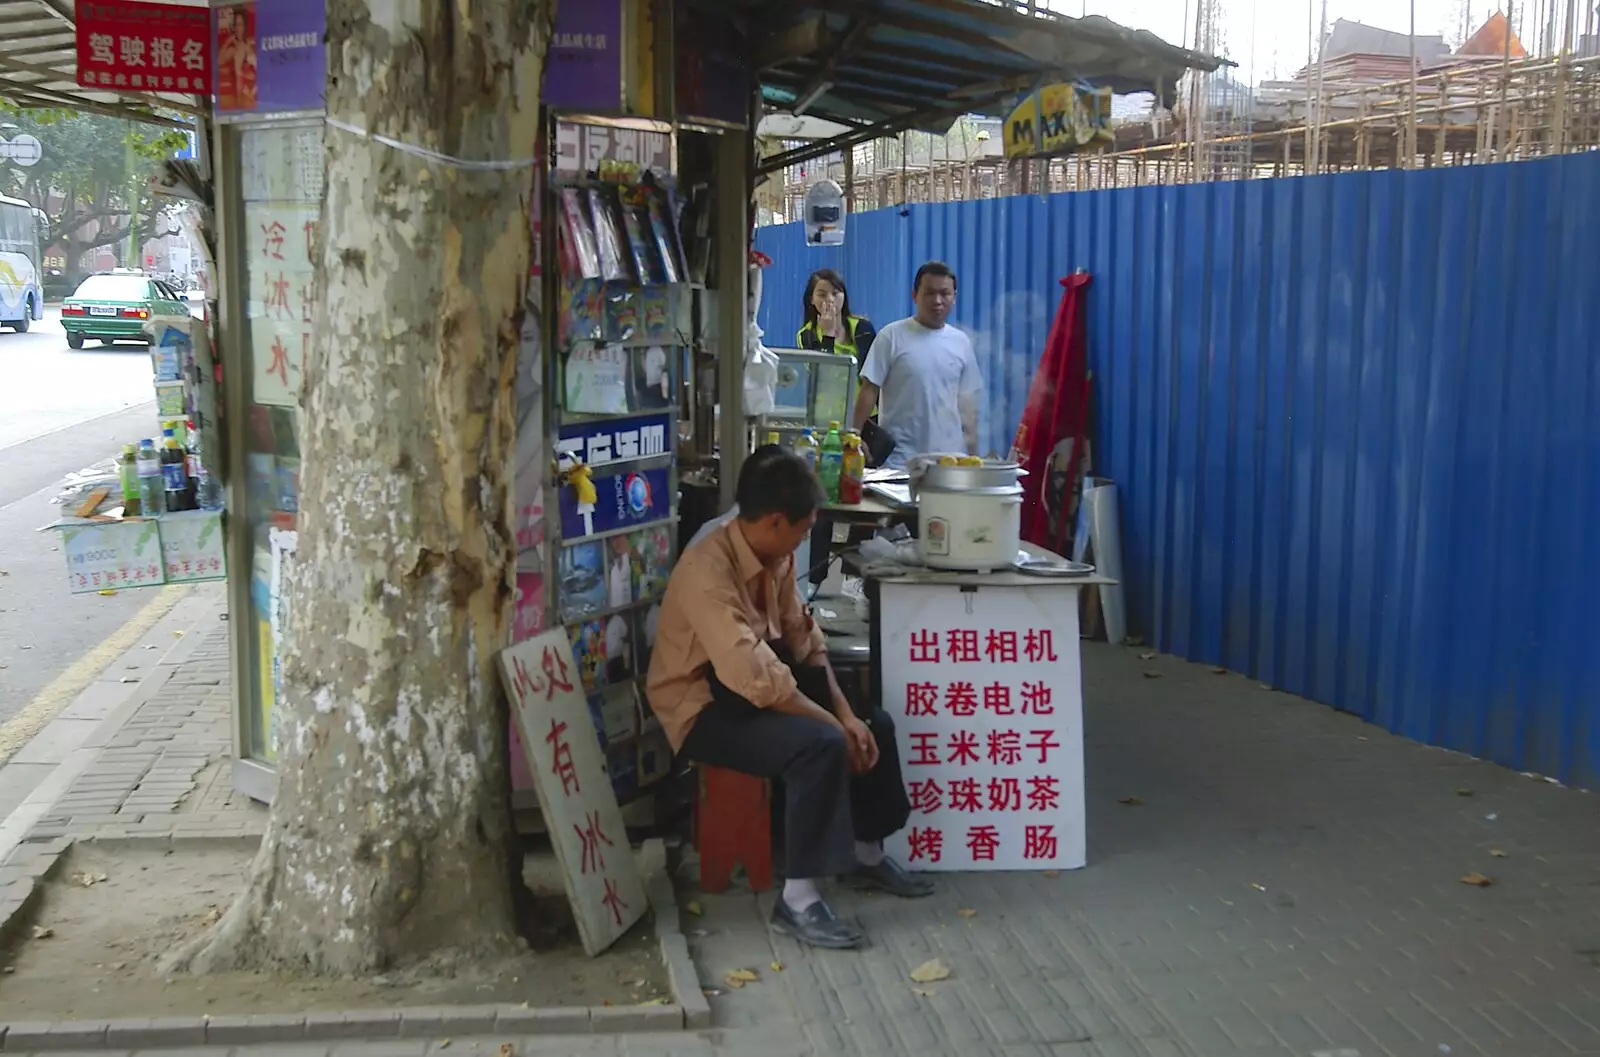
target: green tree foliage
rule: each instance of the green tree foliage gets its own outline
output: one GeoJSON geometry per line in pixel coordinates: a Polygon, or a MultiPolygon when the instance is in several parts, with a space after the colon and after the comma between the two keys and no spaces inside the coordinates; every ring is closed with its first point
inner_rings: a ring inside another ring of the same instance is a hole
{"type": "Polygon", "coordinates": [[[68,277],[76,282],[79,257],[98,247],[125,243],[133,232],[140,241],[164,231],[160,204],[148,188],[163,161],[187,144],[183,133],[176,130],[109,117],[62,110],[9,111],[6,120],[41,141],[42,156],[38,164],[28,167],[6,164],[0,167],[0,190],[29,202],[48,216],[48,230],[40,248],[60,242],[66,249],[68,277]]]}

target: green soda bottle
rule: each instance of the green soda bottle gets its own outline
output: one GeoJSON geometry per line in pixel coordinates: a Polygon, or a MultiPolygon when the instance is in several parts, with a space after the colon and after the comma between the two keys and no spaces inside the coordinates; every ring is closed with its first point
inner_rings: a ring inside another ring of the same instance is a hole
{"type": "Polygon", "coordinates": [[[818,475],[830,502],[838,502],[843,456],[843,441],[840,429],[840,422],[833,421],[822,442],[818,468],[818,475]]]}

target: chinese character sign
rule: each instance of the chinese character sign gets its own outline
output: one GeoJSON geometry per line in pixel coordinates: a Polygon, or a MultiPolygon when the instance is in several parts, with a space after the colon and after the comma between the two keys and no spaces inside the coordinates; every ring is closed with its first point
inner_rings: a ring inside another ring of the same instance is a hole
{"type": "Polygon", "coordinates": [[[913,869],[933,871],[1071,869],[1085,865],[1081,688],[1078,651],[1077,588],[1064,585],[978,588],[888,582],[881,593],[883,704],[893,717],[913,814],[906,828],[892,839],[892,851],[913,869]]]}
{"type": "Polygon", "coordinates": [[[622,92],[622,5],[620,0],[589,0],[579,3],[559,4],[545,72],[542,102],[551,107],[611,110],[617,108],[622,92]]]}
{"type": "Polygon", "coordinates": [[[319,212],[317,205],[279,202],[246,205],[245,215],[249,310],[253,357],[253,396],[255,403],[279,406],[297,406],[305,358],[309,352],[315,319],[314,252],[319,212]]]}
{"type": "Polygon", "coordinates": [[[130,520],[125,521],[67,526],[62,529],[63,550],[67,563],[71,593],[90,593],[136,587],[159,586],[166,582],[158,522],[154,520],[130,520]]]}
{"type": "Polygon", "coordinates": [[[217,6],[214,26],[217,109],[224,114],[247,113],[262,114],[322,109],[326,77],[325,0],[273,0],[261,3],[249,2],[217,6]]]}
{"type": "Polygon", "coordinates": [[[499,662],[525,759],[532,776],[543,816],[563,870],[567,891],[586,951],[593,957],[606,949],[643,915],[647,905],[642,879],[629,844],[583,686],[565,630],[558,628],[501,651],[499,662]]]}
{"type": "Polygon", "coordinates": [[[83,0],[76,8],[77,84],[123,92],[159,92],[207,94],[210,88],[210,16],[208,8],[122,0],[83,0]]]}

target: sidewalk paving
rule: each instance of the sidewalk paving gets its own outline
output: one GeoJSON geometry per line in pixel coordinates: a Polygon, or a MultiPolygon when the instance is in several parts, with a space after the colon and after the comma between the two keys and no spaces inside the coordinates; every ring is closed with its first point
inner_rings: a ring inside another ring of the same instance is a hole
{"type": "MultiPolygon", "coordinates": [[[[1090,866],[1076,873],[944,875],[937,896],[917,903],[840,893],[836,905],[864,922],[875,945],[856,953],[808,951],[765,930],[771,896],[695,896],[704,914],[684,917],[702,981],[711,989],[714,1029],[666,1036],[495,1038],[194,1049],[189,1054],[498,1055],[507,1042],[515,1055],[916,1055],[938,1054],[1081,1057],[1549,1057],[1600,1053],[1600,821],[1593,796],[1414,743],[1237,676],[1101,644],[1084,647],[1090,866]],[[947,982],[916,986],[909,970],[937,956],[953,971],[947,982]],[[734,967],[759,970],[761,981],[730,991],[719,982],[734,967]],[[1460,883],[1472,871],[1494,879],[1486,889],[1460,883]]],[[[233,795],[226,765],[228,722],[225,624],[197,640],[31,833],[22,855],[55,838],[259,833],[266,812],[233,795]]]]}

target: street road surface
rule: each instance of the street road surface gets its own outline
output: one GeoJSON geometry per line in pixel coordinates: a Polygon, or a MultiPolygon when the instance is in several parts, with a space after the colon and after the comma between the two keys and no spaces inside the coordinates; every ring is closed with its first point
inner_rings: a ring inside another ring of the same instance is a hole
{"type": "Polygon", "coordinates": [[[0,332],[0,498],[0,729],[64,672],[86,673],[79,661],[93,654],[98,646],[152,602],[160,589],[130,590],[111,596],[69,594],[57,533],[36,531],[62,514],[51,501],[66,474],[117,454],[123,444],[158,435],[150,356],[142,345],[92,346],[76,352],[68,348],[54,308],[26,334],[0,332]]]}

